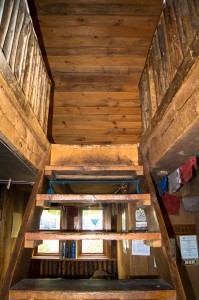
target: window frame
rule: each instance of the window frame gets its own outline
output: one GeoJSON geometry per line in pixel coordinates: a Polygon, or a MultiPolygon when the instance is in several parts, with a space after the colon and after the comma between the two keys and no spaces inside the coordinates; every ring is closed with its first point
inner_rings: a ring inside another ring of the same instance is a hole
{"type": "MultiPolygon", "coordinates": [[[[44,231],[42,232],[49,231],[60,231],[61,229],[62,210],[61,207],[57,207],[52,209],[44,208],[42,209],[40,217],[39,227],[39,231],[44,231]],[[58,229],[40,229],[40,227],[41,217],[44,210],[55,210],[60,211],[60,228],[58,229]]],[[[49,256],[56,256],[56,257],[60,256],[60,240],[59,243],[59,247],[58,252],[39,252],[39,246],[35,247],[33,251],[33,256],[42,256],[46,257],[49,256]]]]}
{"type": "MultiPolygon", "coordinates": [[[[77,257],[80,258],[109,258],[110,249],[111,245],[111,241],[105,240],[103,240],[103,252],[101,253],[83,253],[82,250],[82,240],[80,240],[76,242],[77,250],[77,257]]],[[[82,230],[83,218],[83,210],[102,210],[103,214],[103,228],[100,230],[92,230],[94,232],[103,232],[104,230],[108,230],[112,229],[109,227],[111,227],[108,221],[110,217],[108,214],[108,209],[105,207],[98,207],[95,206],[91,207],[86,207],[79,210],[79,229],[83,232],[90,232],[91,230],[82,230]]]]}

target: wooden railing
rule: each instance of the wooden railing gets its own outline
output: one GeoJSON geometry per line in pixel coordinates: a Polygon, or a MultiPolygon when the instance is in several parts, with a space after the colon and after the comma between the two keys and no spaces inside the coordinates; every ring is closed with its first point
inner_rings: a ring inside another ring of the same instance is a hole
{"type": "Polygon", "coordinates": [[[151,125],[152,120],[156,113],[160,114],[169,103],[179,88],[191,67],[194,63],[197,56],[198,49],[199,17],[199,1],[187,0],[178,1],[172,0],[166,0],[154,35],[140,83],[140,93],[142,105],[142,134],[144,134],[151,125]]]}
{"type": "Polygon", "coordinates": [[[50,94],[50,82],[41,54],[30,16],[26,0],[17,0],[13,1],[5,0],[1,0],[0,3],[0,71],[5,81],[16,96],[16,89],[24,94],[24,99],[19,94],[16,98],[23,108],[29,104],[45,134],[47,130],[48,111],[50,94]]]}

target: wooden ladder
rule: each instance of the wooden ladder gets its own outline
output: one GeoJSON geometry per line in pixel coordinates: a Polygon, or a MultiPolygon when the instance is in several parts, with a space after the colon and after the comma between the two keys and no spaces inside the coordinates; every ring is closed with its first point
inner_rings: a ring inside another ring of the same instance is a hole
{"type": "MultiPolygon", "coordinates": [[[[87,194],[46,194],[47,186],[44,182],[50,180],[71,179],[82,180],[86,178],[90,180],[98,178],[107,180],[117,178],[134,178],[142,176],[143,172],[143,167],[139,165],[119,165],[115,164],[111,165],[87,165],[82,163],[82,165],[52,164],[52,153],[50,165],[46,160],[43,173],[39,173],[37,184],[30,198],[32,207],[26,217],[26,226],[23,225],[23,232],[19,233],[19,236],[24,237],[24,249],[21,245],[22,256],[26,248],[30,251],[44,240],[71,240],[75,241],[84,240],[116,240],[119,246],[120,241],[127,240],[142,240],[148,245],[154,248],[155,257],[159,276],[156,278],[135,278],[131,279],[118,276],[119,279],[105,280],[91,280],[83,279],[79,280],[51,279],[23,279],[19,282],[11,276],[10,283],[14,284],[9,290],[9,299],[32,299],[36,300],[53,299],[158,299],[186,299],[184,293],[173,255],[171,251],[168,238],[161,213],[155,194],[154,188],[149,174],[146,175],[151,190],[151,194],[87,194]],[[77,204],[92,204],[116,203],[137,204],[138,207],[142,206],[149,207],[151,212],[150,223],[147,231],[130,230],[126,232],[118,231],[87,232],[79,231],[42,231],[38,230],[38,212],[43,207],[49,207],[55,203],[60,205],[77,204]]],[[[58,161],[64,161],[64,157],[58,157],[58,161]]],[[[17,263],[14,264],[15,273],[17,269],[17,263]]]]}

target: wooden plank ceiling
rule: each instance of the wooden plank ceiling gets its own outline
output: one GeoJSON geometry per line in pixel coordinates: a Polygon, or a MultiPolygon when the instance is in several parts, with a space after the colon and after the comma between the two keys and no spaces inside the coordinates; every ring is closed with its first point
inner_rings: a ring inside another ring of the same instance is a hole
{"type": "Polygon", "coordinates": [[[48,131],[48,136],[51,142],[69,144],[113,144],[136,143],[140,142],[141,126],[141,117],[138,84],[144,65],[154,30],[157,23],[162,6],[162,0],[35,0],[35,10],[33,1],[29,1],[31,10],[44,57],[49,66],[54,85],[54,90],[51,101],[48,131]]]}

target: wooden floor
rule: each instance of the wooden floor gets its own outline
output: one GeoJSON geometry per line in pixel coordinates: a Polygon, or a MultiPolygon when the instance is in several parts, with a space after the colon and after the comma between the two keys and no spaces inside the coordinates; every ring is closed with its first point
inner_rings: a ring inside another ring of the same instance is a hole
{"type": "Polygon", "coordinates": [[[122,280],[80,280],[48,279],[24,279],[12,287],[9,293],[9,300],[20,299],[37,299],[41,300],[46,299],[84,299],[133,299],[176,299],[176,293],[172,286],[161,279],[144,279],[122,280]]]}

